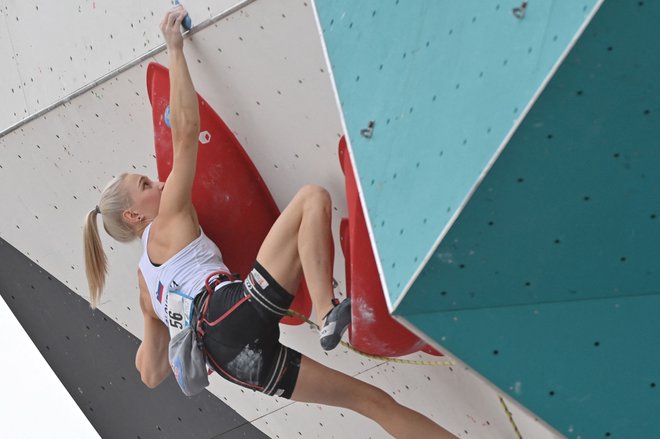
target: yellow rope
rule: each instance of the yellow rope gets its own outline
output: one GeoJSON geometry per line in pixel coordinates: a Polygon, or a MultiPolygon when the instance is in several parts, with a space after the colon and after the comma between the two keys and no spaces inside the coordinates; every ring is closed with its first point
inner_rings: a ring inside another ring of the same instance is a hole
{"type": "MultiPolygon", "coordinates": [[[[441,361],[432,361],[410,360],[374,355],[365,353],[357,349],[348,343],[343,341],[339,341],[343,346],[363,356],[371,359],[397,363],[428,366],[445,366],[449,367],[455,365],[455,362],[451,360],[441,361]]],[[[320,328],[316,323],[311,321],[303,315],[291,309],[287,311],[290,317],[296,317],[309,324],[312,328],[319,332],[320,328]]]]}
{"type": "Polygon", "coordinates": [[[519,439],[523,439],[521,433],[520,433],[511,413],[508,408],[502,396],[498,395],[501,403],[505,411],[514,430],[518,438],[519,439]]]}

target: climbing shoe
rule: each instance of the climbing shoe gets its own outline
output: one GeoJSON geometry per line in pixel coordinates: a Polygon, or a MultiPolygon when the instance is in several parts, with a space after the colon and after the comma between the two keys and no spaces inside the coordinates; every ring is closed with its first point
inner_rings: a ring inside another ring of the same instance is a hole
{"type": "Polygon", "coordinates": [[[334,306],[324,318],[324,322],[320,332],[320,343],[323,349],[327,351],[335,348],[339,343],[343,335],[347,329],[351,321],[351,306],[350,297],[340,303],[337,299],[332,299],[334,306]]]}

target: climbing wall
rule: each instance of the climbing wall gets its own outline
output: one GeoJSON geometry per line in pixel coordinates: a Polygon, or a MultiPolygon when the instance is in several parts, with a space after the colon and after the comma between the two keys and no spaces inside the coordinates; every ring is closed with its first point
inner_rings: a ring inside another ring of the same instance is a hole
{"type": "MultiPolygon", "coordinates": [[[[228,384],[214,375],[207,394],[188,403],[174,397],[175,384],[170,381],[152,393],[140,384],[132,360],[143,331],[134,269],[140,254],[139,244],[120,245],[105,238],[104,245],[110,259],[110,277],[98,313],[86,309],[87,290],[82,259],[82,218],[97,203],[100,190],[112,177],[126,170],[156,176],[151,115],[145,84],[147,62],[169,63],[157,29],[168,2],[151,0],[140,2],[63,1],[56,3],[1,0],[0,52],[8,61],[0,69],[4,84],[0,124],[0,194],[5,208],[0,219],[0,234],[7,257],[29,270],[5,269],[0,291],[14,313],[22,318],[27,332],[53,369],[69,372],[65,384],[98,431],[122,427],[121,437],[177,437],[182,424],[196,425],[200,413],[217,422],[217,430],[205,423],[194,437],[260,437],[244,423],[274,437],[384,437],[384,433],[374,423],[345,410],[267,398],[228,384]],[[58,320],[49,302],[75,304],[65,323],[58,320]],[[92,347],[114,355],[111,361],[79,361],[92,347]],[[52,324],[45,328],[27,319],[34,304],[52,324]],[[214,417],[221,409],[209,400],[228,404],[237,414],[214,417]],[[25,281],[34,278],[43,281],[37,295],[35,283],[25,281]],[[122,425],[106,414],[121,413],[122,425]],[[159,409],[158,402],[166,401],[170,412],[159,409]],[[140,409],[128,411],[129,401],[140,409]]],[[[346,215],[343,178],[337,155],[337,143],[344,131],[312,4],[303,0],[236,2],[218,0],[188,4],[194,25],[210,18],[218,19],[186,40],[186,51],[196,89],[224,119],[253,160],[282,209],[302,184],[317,183],[328,188],[335,204],[333,228],[337,236],[340,218],[346,215]]],[[[452,367],[411,366],[364,358],[343,348],[329,353],[321,352],[316,335],[305,326],[283,328],[283,341],[317,360],[385,389],[401,402],[424,413],[463,438],[509,437],[513,430],[494,387],[457,359],[452,367]]],[[[507,397],[508,405],[522,433],[537,438],[555,438],[557,434],[507,397]]],[[[335,252],[336,295],[345,295],[344,262],[340,251],[335,252]]],[[[408,358],[425,361],[430,357],[417,353],[408,358]]]]}
{"type": "MultiPolygon", "coordinates": [[[[0,121],[3,129],[28,117],[129,63],[162,43],[159,26],[163,13],[171,2],[150,0],[137,2],[126,0],[118,0],[113,2],[89,0],[55,2],[39,1],[1,0],[0,52],[3,60],[10,60],[2,71],[4,85],[3,96],[6,100],[0,112],[0,121]]],[[[200,22],[236,4],[234,0],[205,0],[194,2],[195,19],[200,22]]]]}
{"type": "Polygon", "coordinates": [[[660,409],[660,395],[657,390],[660,326],[654,315],[660,301],[657,285],[660,280],[658,268],[660,229],[656,214],[660,209],[660,163],[658,110],[660,89],[650,78],[660,65],[651,48],[637,42],[660,39],[655,23],[660,16],[658,3],[606,2],[536,104],[454,226],[398,311],[421,329],[451,345],[450,349],[503,387],[570,437],[655,437],[660,429],[643,421],[660,409]],[[428,314],[430,296],[441,314],[428,314]],[[507,370],[506,364],[526,365],[507,370]]]}
{"type": "Polygon", "coordinates": [[[517,19],[512,13],[513,1],[499,2],[488,7],[478,2],[364,2],[320,2],[318,7],[350,139],[386,285],[390,303],[396,304],[464,204],[465,200],[496,156],[540,87],[594,9],[596,0],[578,2],[554,1],[535,5],[523,20],[517,19]],[[371,123],[372,133],[361,134],[371,123]],[[411,188],[432,187],[430,192],[411,188]]]}
{"type": "Polygon", "coordinates": [[[657,392],[660,326],[654,316],[658,308],[659,182],[659,91],[654,76],[660,66],[651,41],[660,41],[656,23],[660,15],[658,3],[614,0],[602,2],[576,1],[529,2],[523,13],[520,1],[478,2],[318,2],[320,20],[370,223],[374,245],[393,312],[415,330],[462,359],[569,438],[656,437],[660,430],[645,421],[660,409],[660,396],[657,392]]]}

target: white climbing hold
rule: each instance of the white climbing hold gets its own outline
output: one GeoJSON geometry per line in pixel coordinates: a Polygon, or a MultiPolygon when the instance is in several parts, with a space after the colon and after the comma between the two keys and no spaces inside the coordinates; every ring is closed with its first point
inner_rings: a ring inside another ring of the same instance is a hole
{"type": "Polygon", "coordinates": [[[204,131],[200,133],[199,138],[199,142],[203,144],[207,144],[210,142],[211,138],[211,136],[209,132],[208,131],[204,131]]]}

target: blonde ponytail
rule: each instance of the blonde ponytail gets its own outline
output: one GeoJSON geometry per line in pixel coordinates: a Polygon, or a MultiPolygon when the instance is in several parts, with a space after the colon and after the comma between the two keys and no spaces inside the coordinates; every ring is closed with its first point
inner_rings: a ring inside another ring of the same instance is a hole
{"type": "Polygon", "coordinates": [[[107,258],[102,246],[102,243],[98,231],[97,222],[98,208],[95,208],[86,215],[84,227],[84,251],[86,272],[90,293],[90,305],[94,310],[97,306],[105,283],[105,279],[107,272],[107,258]]]}
{"type": "Polygon", "coordinates": [[[107,257],[103,248],[97,225],[97,218],[100,213],[103,220],[104,228],[109,235],[119,242],[128,242],[137,238],[136,231],[122,219],[123,211],[130,206],[131,202],[128,193],[122,184],[127,174],[123,174],[110,182],[103,190],[98,206],[86,215],[83,234],[86,274],[90,292],[90,306],[94,309],[98,306],[105,283],[107,272],[107,257]]]}

